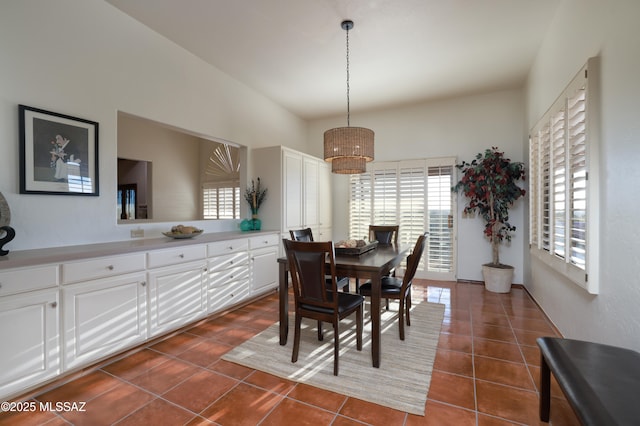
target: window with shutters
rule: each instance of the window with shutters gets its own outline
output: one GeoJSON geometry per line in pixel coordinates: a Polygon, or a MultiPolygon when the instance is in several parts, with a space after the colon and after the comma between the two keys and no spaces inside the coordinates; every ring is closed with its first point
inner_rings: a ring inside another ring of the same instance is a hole
{"type": "Polygon", "coordinates": [[[367,239],[369,225],[399,225],[399,243],[404,244],[414,244],[420,234],[424,232],[429,232],[427,246],[417,273],[418,277],[455,280],[453,212],[453,197],[451,191],[455,158],[445,158],[373,163],[367,166],[367,172],[350,176],[350,208],[349,227],[350,239],[367,239]]]}
{"type": "Polygon", "coordinates": [[[231,183],[208,183],[203,185],[202,193],[203,219],[236,219],[240,218],[240,189],[239,184],[231,183]]]}
{"type": "Polygon", "coordinates": [[[598,193],[596,180],[598,175],[597,160],[597,136],[596,109],[595,60],[590,60],[574,79],[541,120],[532,129],[529,140],[530,176],[530,245],[532,254],[591,293],[598,293],[598,270],[597,244],[599,233],[597,222],[598,193]]]}

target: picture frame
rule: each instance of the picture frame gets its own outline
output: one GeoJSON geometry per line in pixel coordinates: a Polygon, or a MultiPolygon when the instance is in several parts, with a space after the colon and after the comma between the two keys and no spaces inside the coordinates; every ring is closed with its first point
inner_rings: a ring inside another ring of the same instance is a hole
{"type": "Polygon", "coordinates": [[[27,106],[19,104],[20,156],[20,194],[42,194],[99,196],[98,149],[98,137],[99,123],[89,120],[27,106]]]}

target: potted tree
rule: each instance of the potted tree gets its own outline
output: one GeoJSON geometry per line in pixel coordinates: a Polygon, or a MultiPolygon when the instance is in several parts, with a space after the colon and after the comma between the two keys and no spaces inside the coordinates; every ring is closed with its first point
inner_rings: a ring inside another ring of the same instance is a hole
{"type": "Polygon", "coordinates": [[[513,266],[501,264],[499,256],[499,247],[503,240],[511,241],[511,237],[516,228],[509,223],[509,210],[517,199],[525,195],[525,190],[518,186],[517,182],[525,179],[524,164],[520,162],[513,162],[509,159],[504,157],[504,153],[499,151],[497,146],[478,154],[470,163],[464,161],[456,166],[462,173],[462,177],[452,190],[467,197],[468,202],[464,209],[464,213],[479,213],[485,221],[484,234],[489,240],[492,246],[492,262],[482,266],[486,290],[494,292],[505,293],[510,291],[514,270],[513,266]]]}

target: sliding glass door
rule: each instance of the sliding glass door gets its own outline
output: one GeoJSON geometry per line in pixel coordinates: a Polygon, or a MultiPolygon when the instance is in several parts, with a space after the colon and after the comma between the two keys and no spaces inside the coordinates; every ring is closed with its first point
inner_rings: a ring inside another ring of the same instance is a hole
{"type": "Polygon", "coordinates": [[[449,280],[455,280],[455,229],[453,221],[454,198],[451,192],[455,158],[445,158],[374,163],[369,165],[366,173],[350,176],[350,239],[365,239],[368,235],[368,225],[400,225],[399,241],[403,244],[414,244],[421,232],[429,232],[427,246],[416,276],[423,278],[449,280]]]}

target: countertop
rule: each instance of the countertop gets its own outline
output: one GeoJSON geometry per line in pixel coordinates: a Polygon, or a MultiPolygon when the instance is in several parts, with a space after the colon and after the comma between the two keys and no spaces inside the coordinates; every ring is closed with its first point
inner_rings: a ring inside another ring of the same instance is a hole
{"type": "Polygon", "coordinates": [[[190,239],[174,239],[166,237],[139,239],[91,244],[47,248],[15,251],[10,251],[8,255],[0,256],[0,270],[11,268],[35,266],[43,264],[60,263],[77,260],[152,250],[164,249],[188,245],[203,244],[233,239],[247,238],[267,234],[280,233],[276,230],[246,231],[244,232],[238,231],[205,233],[190,239]]]}

